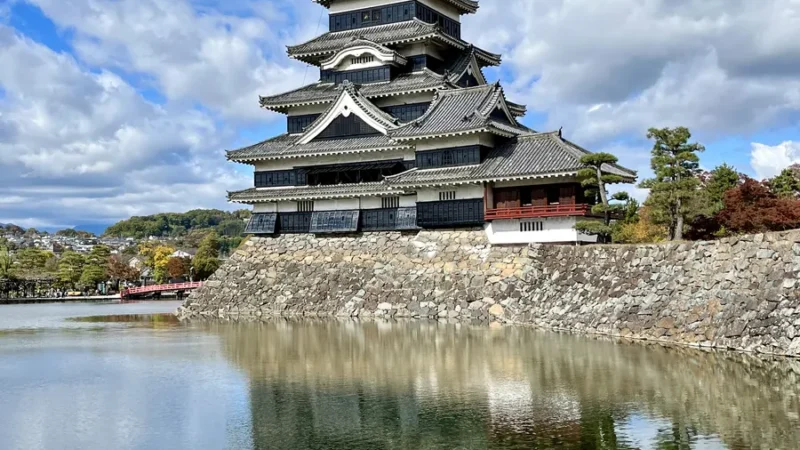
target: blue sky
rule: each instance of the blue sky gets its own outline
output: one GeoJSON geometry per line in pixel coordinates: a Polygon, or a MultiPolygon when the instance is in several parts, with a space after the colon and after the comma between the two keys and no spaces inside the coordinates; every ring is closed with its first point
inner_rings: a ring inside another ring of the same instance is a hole
{"type": "MultiPolygon", "coordinates": [[[[225,201],[226,191],[246,188],[252,184],[252,168],[225,162],[224,150],[257,142],[284,131],[284,117],[258,108],[258,96],[278,93],[315,80],[319,72],[285,56],[285,45],[299,43],[325,31],[327,10],[307,0],[0,0],[0,178],[0,221],[48,229],[72,226],[97,230],[127,216],[208,207],[235,209],[225,201]]],[[[725,162],[756,178],[769,177],[800,158],[800,4],[791,0],[628,0],[481,0],[479,14],[464,18],[464,36],[481,47],[504,55],[503,67],[486,71],[490,80],[500,79],[510,100],[527,104],[530,112],[523,122],[540,132],[564,127],[565,136],[592,151],[612,151],[623,163],[647,177],[650,145],[645,138],[647,127],[687,125],[707,148],[701,164],[708,169],[725,162]]],[[[630,188],[640,199],[647,193],[630,188]]]]}

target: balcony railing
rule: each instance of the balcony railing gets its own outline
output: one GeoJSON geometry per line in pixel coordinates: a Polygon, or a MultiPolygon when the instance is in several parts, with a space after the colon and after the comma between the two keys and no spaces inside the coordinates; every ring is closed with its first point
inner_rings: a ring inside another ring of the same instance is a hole
{"type": "Polygon", "coordinates": [[[486,221],[487,220],[534,218],[577,216],[587,216],[592,215],[591,206],[587,204],[573,204],[571,205],[526,206],[525,207],[507,208],[488,209],[485,214],[486,221]]]}

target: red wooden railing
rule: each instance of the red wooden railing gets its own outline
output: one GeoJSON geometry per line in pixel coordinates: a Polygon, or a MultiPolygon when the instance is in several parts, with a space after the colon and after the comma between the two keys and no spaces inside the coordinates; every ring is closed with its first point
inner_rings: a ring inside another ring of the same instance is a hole
{"type": "Polygon", "coordinates": [[[188,282],[186,283],[180,283],[146,286],[142,287],[130,288],[123,290],[121,294],[121,298],[128,298],[128,297],[160,292],[183,291],[196,289],[202,286],[202,282],[188,282]]]}
{"type": "Polygon", "coordinates": [[[586,204],[574,204],[572,205],[524,206],[526,207],[507,208],[487,209],[485,213],[486,220],[508,219],[529,218],[560,217],[569,216],[586,216],[591,214],[591,206],[586,204]]]}

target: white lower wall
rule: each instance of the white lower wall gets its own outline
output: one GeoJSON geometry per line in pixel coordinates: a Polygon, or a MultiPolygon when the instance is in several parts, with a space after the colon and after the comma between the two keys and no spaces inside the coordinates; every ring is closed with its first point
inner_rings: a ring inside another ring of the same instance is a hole
{"type": "Polygon", "coordinates": [[[581,234],[574,229],[577,219],[573,217],[563,218],[521,219],[496,220],[487,224],[485,228],[489,242],[493,244],[552,243],[588,242],[586,243],[596,242],[596,237],[581,234]],[[520,222],[541,222],[541,231],[520,231],[520,222]]]}

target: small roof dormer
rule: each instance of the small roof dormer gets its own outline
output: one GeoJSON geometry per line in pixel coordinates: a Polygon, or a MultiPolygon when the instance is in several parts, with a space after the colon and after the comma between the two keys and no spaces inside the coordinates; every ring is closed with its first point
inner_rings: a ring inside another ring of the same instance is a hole
{"type": "Polygon", "coordinates": [[[354,38],[350,43],[345,45],[330,57],[320,62],[321,70],[337,70],[372,67],[382,65],[405,66],[407,63],[407,59],[393,50],[387,47],[370,40],[362,38],[354,38]]]}
{"type": "Polygon", "coordinates": [[[306,144],[317,138],[322,138],[329,135],[328,131],[331,131],[338,127],[349,127],[348,136],[374,134],[388,135],[389,131],[398,127],[397,120],[380,109],[360,94],[354,85],[348,81],[344,81],[341,85],[341,93],[335,102],[311,124],[307,127],[302,136],[298,139],[297,143],[306,144]],[[336,122],[350,122],[346,124],[336,122]]]}

